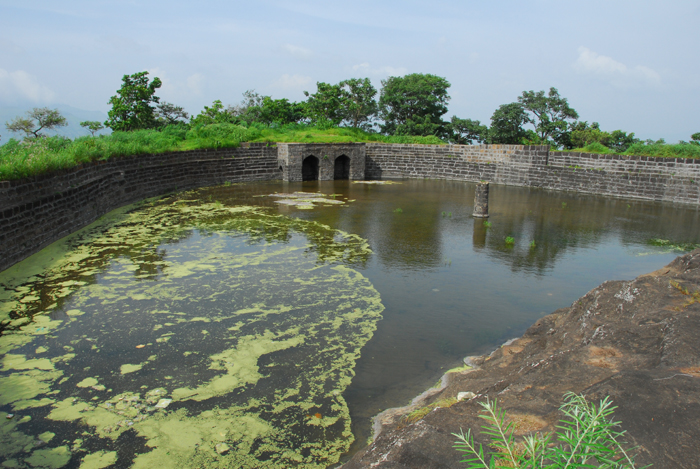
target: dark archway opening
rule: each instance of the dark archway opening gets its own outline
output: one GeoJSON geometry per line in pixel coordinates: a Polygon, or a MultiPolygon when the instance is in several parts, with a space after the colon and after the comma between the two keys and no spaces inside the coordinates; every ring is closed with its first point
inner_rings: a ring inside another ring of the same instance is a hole
{"type": "Polygon", "coordinates": [[[305,158],[302,163],[302,180],[307,181],[318,180],[319,174],[319,159],[312,155],[305,158]]]}
{"type": "Polygon", "coordinates": [[[347,155],[342,155],[335,159],[334,168],[334,179],[349,179],[350,175],[350,159],[347,155]]]}

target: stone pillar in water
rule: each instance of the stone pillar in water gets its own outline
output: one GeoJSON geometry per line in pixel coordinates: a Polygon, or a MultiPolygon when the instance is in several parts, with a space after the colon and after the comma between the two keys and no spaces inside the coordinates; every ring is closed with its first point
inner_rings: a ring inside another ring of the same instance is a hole
{"type": "Polygon", "coordinates": [[[489,182],[481,182],[477,184],[475,192],[474,206],[473,217],[480,218],[489,218],[488,209],[489,187],[489,182]]]}

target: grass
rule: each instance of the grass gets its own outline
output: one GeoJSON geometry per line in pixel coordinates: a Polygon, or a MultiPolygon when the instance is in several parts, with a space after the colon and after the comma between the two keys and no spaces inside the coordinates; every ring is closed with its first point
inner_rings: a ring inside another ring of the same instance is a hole
{"type": "Polygon", "coordinates": [[[108,136],[90,137],[81,137],[74,140],[59,136],[19,141],[12,139],[0,148],[0,180],[22,179],[72,167],[85,163],[106,160],[117,157],[153,154],[200,149],[215,149],[239,146],[243,142],[281,142],[326,143],[366,142],[429,144],[445,144],[436,137],[400,136],[385,136],[349,128],[319,129],[315,127],[300,125],[273,127],[256,126],[244,127],[231,124],[215,124],[189,129],[185,126],[169,126],[161,131],[147,130],[128,132],[115,132],[108,136]]]}
{"type": "Polygon", "coordinates": [[[509,246],[511,246],[515,243],[515,239],[513,237],[509,236],[508,235],[505,239],[505,244],[509,246]]]}
{"type": "Polygon", "coordinates": [[[578,148],[566,151],[602,154],[613,154],[643,156],[671,158],[690,158],[695,159],[700,158],[700,145],[690,144],[677,144],[655,143],[650,144],[644,143],[636,143],[630,146],[625,152],[619,153],[597,142],[588,145],[582,148],[578,148]]]}
{"type": "Polygon", "coordinates": [[[453,447],[467,456],[461,462],[468,463],[471,469],[484,469],[509,467],[522,469],[603,467],[610,468],[636,468],[632,451],[623,447],[624,443],[619,441],[626,431],[619,430],[619,422],[612,421],[612,415],[615,408],[607,396],[597,405],[587,402],[584,396],[571,393],[566,393],[560,410],[566,416],[560,421],[555,434],[531,434],[524,437],[522,441],[515,442],[513,422],[507,423],[505,411],[498,408],[496,401],[481,403],[482,410],[479,416],[487,422],[482,428],[482,433],[489,436],[491,441],[489,446],[492,450],[490,455],[485,455],[483,445],[476,444],[470,430],[453,434],[457,439],[453,447]]]}

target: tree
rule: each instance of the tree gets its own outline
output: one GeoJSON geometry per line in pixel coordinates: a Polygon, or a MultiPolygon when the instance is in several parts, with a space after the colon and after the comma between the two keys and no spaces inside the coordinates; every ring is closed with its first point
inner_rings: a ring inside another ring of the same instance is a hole
{"type": "Polygon", "coordinates": [[[458,144],[464,144],[471,145],[475,141],[478,143],[486,143],[489,139],[489,130],[487,126],[481,124],[479,120],[463,119],[453,116],[450,123],[450,142],[458,144]]]}
{"type": "Polygon", "coordinates": [[[244,92],[243,94],[244,98],[239,105],[231,106],[227,107],[226,112],[239,119],[248,123],[259,122],[261,118],[261,114],[263,103],[265,96],[262,96],[253,89],[244,92]]]}
{"type": "Polygon", "coordinates": [[[166,102],[163,102],[156,105],[156,115],[158,120],[163,125],[171,125],[186,122],[190,115],[185,111],[183,107],[166,102]]]}
{"type": "Polygon", "coordinates": [[[27,117],[17,117],[5,124],[7,129],[13,132],[24,132],[26,137],[32,137],[36,138],[46,136],[38,132],[44,130],[52,130],[58,127],[62,127],[67,125],[67,121],[60,113],[57,109],[52,110],[47,108],[35,108],[27,112],[27,117]]]}
{"type": "Polygon", "coordinates": [[[340,85],[333,85],[322,82],[317,82],[317,93],[311,94],[307,91],[303,92],[308,98],[306,104],[307,115],[313,124],[325,124],[337,126],[342,122],[345,117],[344,113],[345,95],[340,85]]]}
{"type": "Polygon", "coordinates": [[[700,132],[698,132],[691,135],[691,139],[690,143],[696,145],[700,145],[700,132]]]}
{"type": "Polygon", "coordinates": [[[633,144],[639,142],[639,139],[635,138],[633,133],[628,134],[624,131],[618,130],[611,132],[601,131],[598,123],[594,122],[589,126],[587,121],[572,123],[570,136],[571,148],[581,148],[593,143],[599,143],[609,148],[614,152],[623,153],[633,144]]]}
{"type": "Polygon", "coordinates": [[[111,97],[108,103],[112,105],[112,109],[108,113],[109,119],[103,124],[115,131],[127,131],[154,128],[158,125],[154,108],[151,103],[159,103],[159,97],[155,96],[156,90],[161,87],[162,81],[156,76],[149,84],[148,72],[144,71],[130,75],[124,75],[122,79],[122,85],[115,96],[111,97]]]}
{"type": "Polygon", "coordinates": [[[338,85],[343,93],[343,120],[349,125],[354,128],[361,128],[367,130],[371,129],[371,122],[378,112],[378,105],[375,99],[377,91],[373,86],[368,78],[360,79],[354,78],[342,81],[338,85]]]}
{"type": "Polygon", "coordinates": [[[205,106],[203,110],[196,117],[192,118],[190,123],[192,126],[201,125],[205,125],[227,123],[237,124],[239,121],[238,117],[234,115],[225,108],[220,100],[215,100],[211,107],[205,106]]]}
{"type": "Polygon", "coordinates": [[[523,91],[522,96],[518,97],[518,102],[522,104],[524,108],[535,116],[530,121],[535,127],[535,131],[541,143],[545,143],[551,139],[559,146],[566,146],[568,136],[569,120],[574,120],[578,118],[578,113],[568,105],[567,99],[560,96],[558,90],[552,86],[546,96],[544,90],[536,92],[532,91],[523,91]]]}
{"type": "Polygon", "coordinates": [[[303,103],[290,102],[287,98],[280,99],[276,99],[266,96],[263,100],[260,110],[260,121],[267,125],[274,124],[283,125],[301,122],[305,117],[305,107],[303,103]]]}
{"type": "Polygon", "coordinates": [[[447,104],[450,98],[447,91],[451,84],[444,78],[429,74],[411,74],[401,77],[390,77],[386,80],[382,80],[382,88],[379,101],[380,117],[384,122],[380,130],[387,135],[435,135],[439,137],[446,137],[448,133],[447,123],[442,120],[442,116],[447,112],[447,104]]]}
{"type": "Polygon", "coordinates": [[[491,118],[491,127],[489,131],[489,139],[491,143],[502,144],[521,144],[528,135],[523,126],[531,121],[524,107],[521,103],[512,103],[502,105],[494,112],[491,118]]]}
{"type": "Polygon", "coordinates": [[[92,137],[94,137],[96,132],[100,131],[100,130],[104,129],[104,127],[101,122],[97,121],[84,121],[80,123],[80,126],[87,129],[87,130],[91,132],[92,137]]]}

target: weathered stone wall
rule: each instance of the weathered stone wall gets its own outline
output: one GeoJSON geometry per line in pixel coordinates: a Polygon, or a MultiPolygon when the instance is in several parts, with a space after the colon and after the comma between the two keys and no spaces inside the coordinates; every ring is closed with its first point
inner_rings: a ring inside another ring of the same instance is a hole
{"type": "Polygon", "coordinates": [[[366,146],[366,177],[371,179],[392,178],[432,178],[490,182],[507,185],[539,187],[558,190],[570,190],[611,196],[693,204],[700,204],[700,160],[694,159],[648,157],[557,152],[549,152],[548,146],[480,145],[471,146],[459,145],[433,146],[371,143],[366,146]]]}
{"type": "Polygon", "coordinates": [[[351,159],[349,179],[431,178],[489,182],[501,184],[583,192],[619,197],[700,204],[700,160],[551,152],[547,146],[491,145],[416,145],[369,143],[317,144],[281,143],[276,145],[260,144],[243,144],[236,149],[204,150],[114,159],[90,164],[55,174],[26,180],[0,182],[0,271],[64,236],[88,224],[114,208],[142,199],[171,191],[232,182],[281,179],[299,182],[303,158],[312,154],[319,159],[319,180],[334,179],[334,161],[343,154],[351,159]]]}
{"type": "Polygon", "coordinates": [[[307,144],[303,143],[278,143],[278,163],[282,173],[283,181],[302,181],[302,165],[305,158],[311,155],[319,159],[319,180],[333,180],[336,159],[341,156],[347,156],[350,160],[350,169],[349,180],[361,180],[365,178],[365,152],[366,148],[364,143],[307,144]]]}
{"type": "Polygon", "coordinates": [[[281,173],[277,165],[277,147],[262,144],[246,144],[239,148],[216,150],[204,150],[112,159],[106,162],[97,162],[48,176],[22,180],[0,182],[0,272],[60,238],[87,225],[109,211],[132,202],[172,191],[233,182],[280,179],[281,173]]]}

